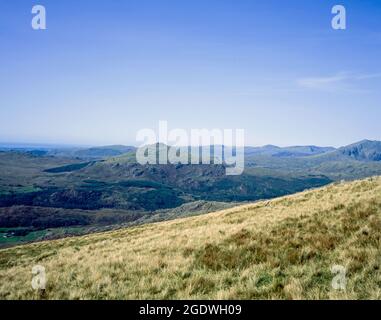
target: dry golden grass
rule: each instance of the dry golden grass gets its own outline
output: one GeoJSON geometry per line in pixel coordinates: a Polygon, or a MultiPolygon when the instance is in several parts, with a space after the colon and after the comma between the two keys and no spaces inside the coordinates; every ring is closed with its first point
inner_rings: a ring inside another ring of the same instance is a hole
{"type": "Polygon", "coordinates": [[[202,299],[381,299],[381,177],[350,183],[338,184],[277,199],[239,207],[201,216],[98,234],[26,245],[0,251],[0,299],[202,299]],[[47,274],[47,287],[43,296],[31,288],[32,270],[33,265],[45,266],[47,274]],[[333,264],[347,267],[347,287],[345,291],[334,290],[331,285],[333,264]]]}

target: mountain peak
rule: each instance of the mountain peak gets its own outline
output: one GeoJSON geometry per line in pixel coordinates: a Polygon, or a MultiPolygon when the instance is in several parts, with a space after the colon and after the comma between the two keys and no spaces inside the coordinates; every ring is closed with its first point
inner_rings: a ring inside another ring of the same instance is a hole
{"type": "Polygon", "coordinates": [[[367,140],[363,140],[356,143],[340,148],[339,151],[342,155],[348,156],[357,160],[368,161],[381,161],[381,141],[367,140]]]}

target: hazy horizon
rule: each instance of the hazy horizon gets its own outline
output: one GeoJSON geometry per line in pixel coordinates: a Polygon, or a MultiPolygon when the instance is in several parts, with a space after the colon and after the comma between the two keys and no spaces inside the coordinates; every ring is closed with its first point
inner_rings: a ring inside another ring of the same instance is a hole
{"type": "MultiPolygon", "coordinates": [[[[115,144],[115,143],[103,145],[104,144],[63,144],[45,143],[43,142],[39,143],[17,142],[4,142],[0,141],[0,148],[62,148],[90,148],[105,147],[118,146],[135,147],[139,147],[139,144],[115,144]]],[[[269,146],[273,146],[282,148],[293,147],[298,147],[313,146],[325,148],[334,148],[336,149],[347,146],[347,145],[328,145],[306,144],[282,145],[276,145],[272,143],[265,143],[267,144],[255,145],[250,145],[246,144],[244,148],[257,148],[269,146]]],[[[360,140],[352,142],[348,144],[349,145],[357,143],[364,141],[378,141],[380,140],[368,139],[360,139],[360,140]]],[[[185,145],[181,147],[192,147],[192,145],[185,145]]],[[[167,145],[171,145],[170,143],[167,145]]],[[[213,146],[213,144],[210,145],[213,146]]]]}

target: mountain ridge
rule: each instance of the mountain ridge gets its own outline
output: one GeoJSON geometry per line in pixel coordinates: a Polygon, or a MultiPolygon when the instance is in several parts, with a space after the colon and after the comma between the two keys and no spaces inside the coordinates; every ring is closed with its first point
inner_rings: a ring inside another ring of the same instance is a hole
{"type": "Polygon", "coordinates": [[[350,146],[361,152],[347,154],[341,149],[321,153],[321,149],[310,147],[290,147],[289,151],[268,145],[264,153],[245,156],[245,170],[241,176],[225,176],[225,166],[216,164],[204,165],[141,165],[136,162],[135,149],[119,155],[124,147],[116,146],[102,148],[86,154],[91,156],[117,151],[118,155],[87,159],[63,156],[49,156],[36,152],[0,152],[0,219],[7,227],[4,233],[0,232],[0,244],[23,241],[38,240],[47,233],[52,233],[50,227],[66,228],[70,234],[74,228],[83,230],[104,228],[106,223],[110,223],[110,227],[125,223],[138,223],[151,222],[155,216],[163,220],[186,215],[190,204],[205,201],[203,212],[209,211],[210,204],[222,203],[227,207],[229,203],[254,201],[269,199],[323,186],[335,181],[359,179],[381,174],[381,161],[375,161],[374,152],[378,147],[378,141],[362,141],[350,146]],[[25,237],[17,237],[20,227],[24,228],[25,237]],[[21,226],[10,213],[26,222],[21,226]],[[268,153],[269,149],[277,151],[268,153]]]}

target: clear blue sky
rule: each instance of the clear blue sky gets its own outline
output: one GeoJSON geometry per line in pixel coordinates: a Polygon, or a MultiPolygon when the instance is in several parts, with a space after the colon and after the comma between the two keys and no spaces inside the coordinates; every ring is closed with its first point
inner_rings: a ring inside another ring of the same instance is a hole
{"type": "Polygon", "coordinates": [[[0,0],[0,142],[64,143],[69,144],[135,144],[136,131],[143,128],[157,128],[159,120],[168,120],[170,128],[243,128],[246,132],[246,143],[250,145],[275,144],[281,145],[310,144],[340,146],[363,139],[381,139],[381,1],[377,0],[325,0],[49,0],[0,0]],[[47,30],[37,32],[31,28],[31,7],[36,4],[45,4],[47,12],[47,30]],[[347,31],[338,31],[331,28],[331,7],[336,4],[344,4],[347,10],[347,31]]]}

